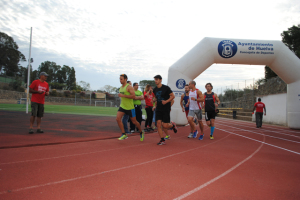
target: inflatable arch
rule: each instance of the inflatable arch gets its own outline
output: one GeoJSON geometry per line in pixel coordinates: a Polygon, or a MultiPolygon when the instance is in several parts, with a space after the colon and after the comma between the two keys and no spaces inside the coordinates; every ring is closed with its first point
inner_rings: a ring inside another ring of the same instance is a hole
{"type": "Polygon", "coordinates": [[[168,75],[168,84],[174,93],[175,95],[175,103],[172,108],[171,115],[171,120],[179,124],[183,124],[187,123],[185,115],[182,111],[179,103],[181,94],[184,94],[184,85],[192,80],[193,80],[214,63],[227,64],[267,65],[281,78],[287,83],[287,119],[288,127],[296,129],[300,129],[300,59],[280,41],[268,40],[227,39],[221,38],[204,38],[192,49],[169,68],[168,75]]]}

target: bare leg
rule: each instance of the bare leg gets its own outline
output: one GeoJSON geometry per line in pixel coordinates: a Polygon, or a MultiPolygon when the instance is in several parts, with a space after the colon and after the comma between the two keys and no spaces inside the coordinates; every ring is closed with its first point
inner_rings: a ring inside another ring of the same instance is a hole
{"type": "Polygon", "coordinates": [[[37,123],[37,129],[40,129],[41,121],[41,117],[37,117],[37,121],[36,119],[37,123]]]}
{"type": "Polygon", "coordinates": [[[190,125],[191,132],[194,132],[196,130],[193,118],[194,117],[188,116],[188,121],[190,125]]]}
{"type": "Polygon", "coordinates": [[[32,116],[30,118],[30,129],[33,129],[33,125],[35,120],[35,118],[36,117],[32,116]]]}
{"type": "Polygon", "coordinates": [[[162,121],[160,120],[158,120],[157,123],[158,135],[159,133],[160,138],[163,138],[162,123],[162,121]]]}
{"type": "Polygon", "coordinates": [[[116,120],[118,124],[119,128],[120,128],[122,133],[125,133],[124,126],[122,122],[122,117],[123,117],[125,113],[121,112],[118,111],[117,114],[116,120]]]}
{"type": "Polygon", "coordinates": [[[198,120],[200,129],[201,130],[201,134],[205,133],[204,132],[204,126],[202,122],[202,120],[198,120]]]}
{"type": "Polygon", "coordinates": [[[211,121],[206,121],[207,126],[211,126],[211,121]]]}
{"type": "Polygon", "coordinates": [[[211,123],[210,123],[212,127],[216,126],[214,125],[215,119],[211,119],[211,123]]]}
{"type": "Polygon", "coordinates": [[[173,124],[169,123],[162,123],[163,128],[163,132],[164,131],[167,136],[168,134],[168,130],[172,128],[173,126],[173,124]]]}
{"type": "Polygon", "coordinates": [[[137,120],[136,121],[136,117],[132,117],[130,118],[132,123],[137,127],[140,133],[142,132],[141,127],[141,126],[137,120]]]}

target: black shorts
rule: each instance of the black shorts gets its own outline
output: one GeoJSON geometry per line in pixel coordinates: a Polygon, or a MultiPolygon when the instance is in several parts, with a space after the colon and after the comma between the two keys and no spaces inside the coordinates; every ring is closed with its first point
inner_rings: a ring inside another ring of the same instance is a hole
{"type": "Polygon", "coordinates": [[[216,114],[215,111],[207,111],[209,112],[205,112],[205,119],[206,121],[210,121],[211,119],[215,119],[216,114]]]}
{"type": "Polygon", "coordinates": [[[31,115],[35,117],[39,117],[39,118],[43,117],[44,111],[44,104],[40,104],[35,102],[31,102],[31,115]]]}
{"type": "Polygon", "coordinates": [[[126,110],[121,107],[120,107],[118,111],[118,112],[122,112],[129,116],[130,118],[135,117],[136,117],[135,108],[131,110],[126,110]]]}
{"type": "Polygon", "coordinates": [[[170,111],[166,111],[156,110],[156,115],[155,113],[156,117],[156,121],[160,120],[164,123],[168,123],[172,122],[170,120],[170,111]]]}

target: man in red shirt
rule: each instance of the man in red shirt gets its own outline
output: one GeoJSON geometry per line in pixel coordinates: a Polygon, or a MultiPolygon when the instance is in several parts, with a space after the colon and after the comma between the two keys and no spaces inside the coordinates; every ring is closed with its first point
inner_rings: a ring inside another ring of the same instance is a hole
{"type": "Polygon", "coordinates": [[[46,72],[41,72],[40,75],[40,79],[33,81],[29,88],[29,92],[32,93],[31,102],[31,111],[30,126],[29,133],[32,134],[33,132],[33,126],[35,119],[36,116],[37,118],[37,133],[43,133],[43,131],[40,127],[41,123],[41,119],[43,116],[44,112],[44,108],[45,96],[49,96],[49,86],[47,82],[46,82],[48,75],[46,72]]]}
{"type": "Polygon", "coordinates": [[[265,116],[266,114],[266,109],[265,104],[261,102],[261,98],[258,98],[258,102],[255,103],[253,109],[253,113],[252,113],[253,115],[256,108],[256,126],[257,128],[261,128],[262,124],[263,114],[263,110],[265,111],[264,114],[265,116]]]}

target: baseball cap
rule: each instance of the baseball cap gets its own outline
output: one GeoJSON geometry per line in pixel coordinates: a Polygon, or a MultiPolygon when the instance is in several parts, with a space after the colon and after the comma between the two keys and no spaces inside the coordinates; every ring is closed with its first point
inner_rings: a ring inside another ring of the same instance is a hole
{"type": "Polygon", "coordinates": [[[128,79],[127,75],[125,74],[123,74],[119,75],[124,77],[124,79],[128,79]]]}
{"type": "Polygon", "coordinates": [[[45,76],[49,76],[46,72],[42,72],[41,71],[40,76],[44,75],[45,76]]]}
{"type": "Polygon", "coordinates": [[[155,76],[153,77],[155,78],[162,79],[161,75],[157,75],[155,76]]]}

